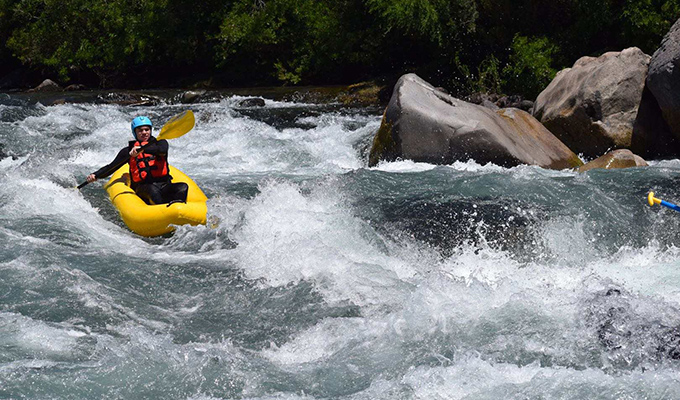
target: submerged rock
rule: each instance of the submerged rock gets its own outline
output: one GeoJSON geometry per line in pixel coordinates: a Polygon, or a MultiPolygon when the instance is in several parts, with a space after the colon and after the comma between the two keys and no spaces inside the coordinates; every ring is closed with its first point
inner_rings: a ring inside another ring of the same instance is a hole
{"type": "Polygon", "coordinates": [[[546,89],[540,93],[534,105],[533,115],[573,151],[591,157],[597,157],[609,149],[630,148],[632,139],[633,125],[643,93],[650,57],[634,46],[619,52],[608,52],[597,58],[591,57],[583,57],[576,61],[573,67],[560,71],[546,89]]]}
{"type": "Polygon", "coordinates": [[[85,90],[86,88],[86,86],[82,84],[72,84],[63,89],[66,91],[76,91],[85,90]]]}
{"type": "Polygon", "coordinates": [[[10,157],[14,160],[18,159],[18,157],[10,152],[8,151],[6,151],[5,144],[1,143],[0,144],[0,160],[4,159],[5,158],[10,157]]]}
{"type": "Polygon", "coordinates": [[[579,172],[583,172],[595,169],[615,169],[635,167],[648,166],[648,163],[642,158],[636,155],[629,150],[625,149],[619,149],[608,153],[596,159],[589,162],[578,169],[579,172]]]}
{"type": "Polygon", "coordinates": [[[98,96],[98,100],[104,103],[133,106],[150,106],[159,104],[163,101],[159,97],[146,94],[140,94],[124,92],[113,92],[98,96]]]}
{"type": "Polygon", "coordinates": [[[415,198],[408,201],[389,201],[381,205],[380,211],[384,222],[384,235],[404,235],[423,242],[447,258],[463,246],[485,246],[522,255],[531,254],[530,245],[537,240],[536,233],[532,228],[535,222],[532,216],[521,212],[505,203],[501,198],[487,198],[473,200],[459,199],[447,201],[437,201],[415,198]]]}
{"type": "Polygon", "coordinates": [[[181,103],[185,104],[189,104],[198,102],[206,93],[206,91],[204,90],[200,90],[196,91],[187,91],[183,93],[182,94],[180,98],[181,103]]]}
{"type": "Polygon", "coordinates": [[[672,316],[677,315],[678,310],[662,305],[654,305],[655,315],[647,315],[639,311],[644,308],[651,309],[650,305],[644,305],[645,299],[637,299],[620,288],[609,288],[587,300],[587,305],[583,313],[584,322],[592,331],[600,345],[606,351],[607,357],[612,364],[627,368],[634,368],[644,363],[660,361],[665,359],[676,360],[680,359],[680,327],[672,316]]]}
{"type": "Polygon", "coordinates": [[[529,114],[518,109],[501,109],[496,111],[457,99],[435,88],[414,74],[401,76],[394,89],[392,97],[385,111],[381,125],[375,137],[369,158],[369,165],[373,166],[382,160],[392,161],[400,158],[436,164],[445,164],[472,159],[479,163],[492,163],[506,167],[528,164],[554,169],[574,168],[584,164],[577,156],[529,114]]]}
{"type": "Polygon", "coordinates": [[[246,107],[250,108],[255,107],[264,107],[265,105],[265,100],[261,98],[248,98],[239,101],[237,106],[240,107],[246,107]]]}
{"type": "Polygon", "coordinates": [[[219,102],[222,98],[219,92],[201,89],[199,90],[190,90],[182,92],[173,97],[172,102],[178,102],[184,104],[204,103],[213,102],[219,102]]]}

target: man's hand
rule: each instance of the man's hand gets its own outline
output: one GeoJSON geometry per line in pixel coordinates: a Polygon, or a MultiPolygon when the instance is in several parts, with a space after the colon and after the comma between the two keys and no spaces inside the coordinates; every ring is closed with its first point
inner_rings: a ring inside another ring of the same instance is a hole
{"type": "Polygon", "coordinates": [[[86,181],[89,183],[91,183],[97,180],[97,179],[94,174],[91,174],[87,176],[86,181]]]}
{"type": "Polygon", "coordinates": [[[141,154],[141,146],[134,146],[129,153],[131,157],[136,157],[140,152],[141,154]]]}

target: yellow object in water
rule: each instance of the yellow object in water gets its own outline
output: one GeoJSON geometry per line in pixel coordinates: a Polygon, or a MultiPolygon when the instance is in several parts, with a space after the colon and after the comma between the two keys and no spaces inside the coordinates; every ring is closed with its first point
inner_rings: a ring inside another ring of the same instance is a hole
{"type": "Polygon", "coordinates": [[[118,211],[128,228],[135,233],[147,237],[158,236],[174,231],[174,225],[182,225],[186,224],[197,225],[206,223],[207,209],[207,198],[200,188],[186,175],[172,166],[168,166],[173,183],[184,182],[189,186],[186,204],[180,202],[169,204],[147,205],[130,187],[129,164],[125,164],[114,173],[105,187],[111,201],[118,211]]]}

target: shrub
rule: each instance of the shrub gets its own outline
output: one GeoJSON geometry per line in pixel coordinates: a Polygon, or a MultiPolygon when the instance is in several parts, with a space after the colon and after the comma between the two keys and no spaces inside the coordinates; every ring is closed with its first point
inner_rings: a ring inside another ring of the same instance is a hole
{"type": "Polygon", "coordinates": [[[544,37],[532,38],[519,35],[515,35],[512,43],[510,56],[508,65],[503,69],[502,73],[506,83],[505,91],[512,94],[520,94],[526,98],[533,99],[549,84],[556,74],[556,70],[551,66],[553,55],[559,51],[559,48],[548,39],[544,37]]]}

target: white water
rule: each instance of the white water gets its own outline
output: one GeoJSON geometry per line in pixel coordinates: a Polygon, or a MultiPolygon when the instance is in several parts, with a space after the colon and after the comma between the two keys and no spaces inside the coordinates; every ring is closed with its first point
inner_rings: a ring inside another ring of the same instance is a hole
{"type": "Polygon", "coordinates": [[[198,118],[194,131],[171,142],[170,162],[193,178],[209,194],[209,214],[220,221],[218,228],[181,226],[171,238],[143,239],[126,230],[98,182],[79,192],[73,189],[89,172],[110,161],[129,138],[129,119],[142,112],[159,122],[186,109],[176,104],[142,109],[108,105],[2,106],[0,141],[15,158],[0,160],[0,398],[221,398],[286,399],[340,398],[353,399],[602,399],[679,398],[676,327],[680,326],[680,250],[676,239],[680,226],[674,211],[645,206],[645,192],[653,188],[661,198],[680,199],[672,180],[680,168],[678,160],[652,163],[650,168],[580,174],[526,166],[509,169],[467,162],[442,167],[403,161],[366,169],[365,150],[380,122],[379,114],[268,100],[264,110],[240,110],[237,97],[191,107],[198,118]]]}

